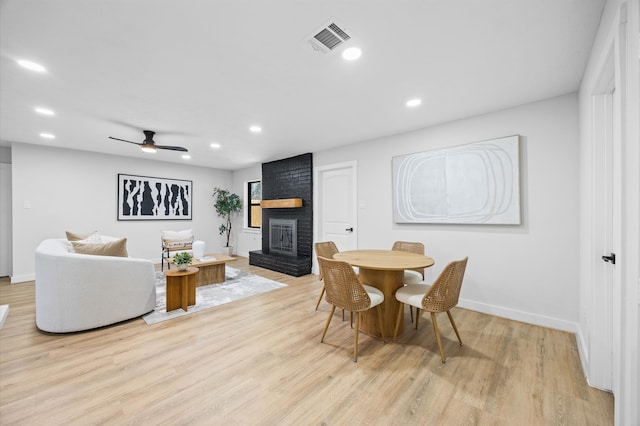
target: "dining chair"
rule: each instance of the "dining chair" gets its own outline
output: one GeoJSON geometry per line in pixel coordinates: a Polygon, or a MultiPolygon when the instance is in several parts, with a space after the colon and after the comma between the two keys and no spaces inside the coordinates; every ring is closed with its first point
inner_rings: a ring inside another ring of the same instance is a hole
{"type": "MultiPolygon", "coordinates": [[[[414,253],[424,255],[425,251],[424,244],[420,242],[395,241],[392,247],[392,250],[397,251],[402,251],[414,253]]],[[[424,268],[417,268],[413,269],[405,270],[403,281],[404,284],[416,284],[424,280],[424,268]]]]}
{"type": "MultiPolygon", "coordinates": [[[[334,254],[338,253],[339,251],[337,247],[333,241],[328,241],[324,242],[315,242],[314,246],[317,258],[322,257],[332,259],[334,254]]],[[[325,293],[325,288],[324,283],[315,308],[317,310],[322,299],[325,293]]],[[[320,267],[320,272],[319,279],[323,281],[323,273],[320,267]]]]}
{"type": "Polygon", "coordinates": [[[357,363],[358,344],[358,338],[361,318],[360,313],[375,307],[377,311],[378,322],[383,340],[384,334],[381,305],[384,300],[384,294],[377,288],[362,284],[352,267],[348,263],[321,257],[317,257],[323,275],[326,292],[326,301],[332,305],[320,342],[323,342],[336,308],[340,308],[355,313],[354,350],[353,361],[357,363]]]}
{"type": "MultiPolygon", "coordinates": [[[[420,242],[395,241],[391,250],[408,252],[425,255],[425,251],[424,244],[420,242]]],[[[404,271],[403,284],[406,285],[424,283],[424,268],[408,269],[404,271]]],[[[409,306],[411,320],[413,323],[413,307],[409,306]]]]}
{"type": "Polygon", "coordinates": [[[420,315],[420,309],[430,312],[433,326],[443,364],[446,360],[436,319],[436,313],[446,312],[461,346],[464,346],[450,310],[458,304],[459,295],[468,259],[467,257],[460,260],[453,261],[446,265],[432,285],[418,284],[413,284],[402,287],[396,291],[395,296],[400,303],[394,335],[394,340],[397,335],[402,316],[403,304],[407,304],[416,308],[415,328],[417,329],[420,315]]]}

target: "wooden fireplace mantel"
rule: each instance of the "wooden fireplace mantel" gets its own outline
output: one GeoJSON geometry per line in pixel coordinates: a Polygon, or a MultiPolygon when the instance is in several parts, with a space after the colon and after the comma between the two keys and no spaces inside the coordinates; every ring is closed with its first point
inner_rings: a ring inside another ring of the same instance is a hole
{"type": "Polygon", "coordinates": [[[302,198],[290,198],[288,199],[261,200],[260,204],[261,208],[297,208],[302,207],[302,198]]]}

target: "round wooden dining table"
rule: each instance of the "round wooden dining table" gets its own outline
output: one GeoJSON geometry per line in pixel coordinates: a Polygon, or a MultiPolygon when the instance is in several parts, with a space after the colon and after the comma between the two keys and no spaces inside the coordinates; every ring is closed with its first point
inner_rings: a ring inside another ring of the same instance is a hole
{"type": "MultiPolygon", "coordinates": [[[[385,298],[382,307],[383,324],[385,337],[393,336],[398,311],[400,304],[395,297],[396,290],[403,286],[404,270],[429,267],[434,264],[434,260],[426,255],[394,250],[352,250],[334,254],[333,259],[346,262],[359,268],[359,278],[362,283],[377,288],[383,292],[385,298]]],[[[371,335],[381,336],[379,328],[376,309],[371,309],[361,313],[361,330],[371,335]]],[[[399,329],[399,334],[403,329],[403,320],[399,329]]]]}

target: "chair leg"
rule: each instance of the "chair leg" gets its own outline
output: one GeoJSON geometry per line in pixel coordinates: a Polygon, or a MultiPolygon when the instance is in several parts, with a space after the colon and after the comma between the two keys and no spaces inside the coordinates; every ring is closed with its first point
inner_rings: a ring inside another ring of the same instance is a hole
{"type": "Polygon", "coordinates": [[[412,324],[414,320],[413,310],[413,307],[410,305],[409,304],[410,316],[412,324]]]}
{"type": "Polygon", "coordinates": [[[437,324],[436,315],[433,311],[431,314],[432,322],[438,345],[441,357],[442,363],[446,363],[446,358],[444,354],[443,348],[439,331],[438,325],[437,324]]]}
{"type": "Polygon", "coordinates": [[[452,325],[456,335],[458,338],[461,347],[463,344],[457,328],[452,316],[449,310],[448,309],[447,314],[452,325]]]}
{"type": "Polygon", "coordinates": [[[380,329],[381,335],[381,337],[384,343],[385,336],[386,338],[384,327],[382,316],[382,308],[380,304],[376,306],[378,320],[378,324],[380,329]]]}
{"type": "Polygon", "coordinates": [[[360,314],[361,313],[357,312],[355,313],[356,319],[356,325],[354,337],[354,357],[353,362],[357,362],[358,341],[359,328],[360,324],[360,314]]]}
{"type": "MultiPolygon", "coordinates": [[[[404,308],[404,304],[401,302],[399,304],[398,314],[397,315],[395,327],[394,334],[393,338],[396,339],[399,328],[401,322],[402,312],[404,308]]],[[[410,307],[411,310],[411,305],[409,305],[410,307]]]]}
{"type": "Polygon", "coordinates": [[[415,324],[415,328],[417,331],[418,327],[419,320],[420,314],[420,309],[418,308],[416,308],[415,324]]]}
{"type": "Polygon", "coordinates": [[[332,305],[332,308],[325,326],[321,339],[321,344],[323,341],[330,323],[335,310],[335,305],[332,305]]]}
{"type": "Polygon", "coordinates": [[[321,301],[323,296],[324,296],[325,291],[325,287],[323,283],[323,285],[322,290],[317,302],[315,310],[317,310],[321,301]]]}

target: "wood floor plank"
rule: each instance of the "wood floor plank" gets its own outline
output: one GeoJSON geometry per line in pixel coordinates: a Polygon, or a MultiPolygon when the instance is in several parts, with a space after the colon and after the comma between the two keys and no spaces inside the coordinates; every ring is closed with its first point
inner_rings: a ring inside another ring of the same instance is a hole
{"type": "Polygon", "coordinates": [[[233,425],[316,424],[427,425],[456,424],[493,425],[530,424],[613,425],[613,395],[589,387],[582,372],[573,334],[534,326],[457,308],[452,311],[465,346],[460,346],[446,316],[438,316],[447,363],[442,365],[429,315],[423,314],[417,331],[406,314],[405,332],[394,341],[360,334],[358,363],[352,362],[353,330],[337,311],[323,343],[319,341],[330,307],[323,301],[316,312],[315,305],[322,284],[314,274],[297,278],[249,265],[247,259],[241,257],[233,266],[289,285],[284,288],[150,326],[140,318],[91,331],[61,335],[39,332],[35,326],[34,283],[9,284],[7,279],[0,280],[0,304],[9,304],[11,310],[0,333],[0,425],[155,424],[233,425]]]}

